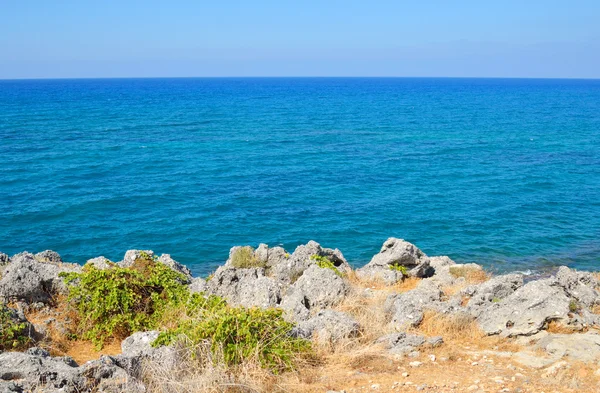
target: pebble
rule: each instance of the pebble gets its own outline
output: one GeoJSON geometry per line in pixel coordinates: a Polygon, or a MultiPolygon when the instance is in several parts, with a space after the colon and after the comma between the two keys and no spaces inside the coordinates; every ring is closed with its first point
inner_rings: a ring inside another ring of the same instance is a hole
{"type": "Polygon", "coordinates": [[[380,384],[373,384],[372,386],[371,384],[371,389],[378,390],[380,388],[380,384]]]}
{"type": "Polygon", "coordinates": [[[418,361],[414,361],[409,363],[409,365],[412,367],[418,367],[422,365],[422,362],[418,361]]]}
{"type": "Polygon", "coordinates": [[[408,372],[404,372],[400,375],[402,375],[402,377],[408,377],[409,375],[409,373],[408,372]]]}
{"type": "Polygon", "coordinates": [[[436,356],[432,354],[428,356],[430,357],[429,358],[431,362],[435,362],[436,360],[436,356]]]}
{"type": "Polygon", "coordinates": [[[473,385],[469,386],[466,390],[469,392],[471,392],[479,389],[479,386],[477,385],[473,385]]]}

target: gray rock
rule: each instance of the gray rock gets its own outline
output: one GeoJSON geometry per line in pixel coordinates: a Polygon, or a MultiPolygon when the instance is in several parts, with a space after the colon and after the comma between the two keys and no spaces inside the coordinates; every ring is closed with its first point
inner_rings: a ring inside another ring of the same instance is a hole
{"type": "Polygon", "coordinates": [[[283,298],[279,307],[284,310],[284,315],[288,321],[298,322],[308,320],[310,316],[309,306],[308,301],[300,291],[295,291],[293,289],[289,289],[283,298]]]}
{"type": "Polygon", "coordinates": [[[413,290],[402,293],[389,296],[386,300],[384,307],[387,312],[392,315],[391,324],[398,330],[403,330],[410,326],[414,327],[419,325],[423,318],[425,309],[435,309],[441,305],[443,293],[436,285],[428,281],[423,281],[413,290]]]}
{"type": "Polygon", "coordinates": [[[370,281],[380,281],[387,285],[392,285],[405,279],[403,273],[397,270],[394,270],[388,267],[376,266],[366,266],[356,270],[357,277],[361,280],[370,281]]]}
{"type": "Polygon", "coordinates": [[[565,322],[569,320],[569,308],[570,300],[563,289],[551,278],[529,282],[509,296],[496,303],[491,304],[478,316],[477,321],[484,332],[490,335],[497,334],[509,337],[534,334],[543,329],[546,324],[553,320],[565,322]]]}
{"type": "Polygon", "coordinates": [[[277,306],[281,299],[280,288],[274,280],[264,275],[265,271],[263,268],[257,268],[239,269],[222,266],[220,266],[206,285],[206,292],[215,295],[223,297],[232,305],[250,307],[255,306],[265,308],[277,306]]]}
{"type": "Polygon", "coordinates": [[[197,278],[192,278],[191,282],[188,286],[188,290],[189,289],[191,293],[199,293],[204,292],[206,291],[207,281],[199,277],[195,277],[197,278]]]}
{"type": "Polygon", "coordinates": [[[107,258],[103,256],[99,256],[88,260],[84,266],[87,265],[92,265],[96,268],[102,270],[108,269],[112,266],[112,262],[107,258]]]}
{"type": "Polygon", "coordinates": [[[86,378],[86,385],[82,391],[90,391],[102,393],[120,393],[124,392],[139,393],[148,391],[139,380],[135,378],[123,368],[120,365],[117,357],[107,356],[102,356],[100,359],[88,362],[79,368],[79,373],[86,378]]]}
{"type": "Polygon", "coordinates": [[[11,258],[11,263],[4,268],[0,282],[0,297],[7,301],[23,301],[31,303],[41,302],[46,303],[50,302],[53,296],[59,293],[64,293],[66,289],[63,279],[58,276],[62,272],[77,272],[81,271],[81,266],[75,264],[55,263],[43,263],[36,260],[32,254],[28,253],[21,253],[11,258]]]}
{"type": "Polygon", "coordinates": [[[406,268],[408,276],[419,277],[426,277],[430,272],[430,259],[419,249],[414,245],[401,239],[393,238],[389,238],[384,243],[379,253],[375,255],[369,263],[361,269],[357,269],[357,274],[365,276],[373,276],[378,270],[387,280],[391,277],[388,272],[391,266],[398,265],[406,268]]]}
{"type": "Polygon", "coordinates": [[[137,332],[122,341],[121,345],[122,353],[113,358],[118,366],[122,368],[131,376],[135,378],[140,378],[142,373],[144,362],[151,361],[159,364],[163,367],[169,369],[175,369],[178,362],[178,356],[177,351],[174,346],[165,346],[153,347],[152,344],[159,336],[159,331],[148,331],[146,332],[137,332]]]}
{"type": "Polygon", "coordinates": [[[347,283],[331,269],[321,268],[316,265],[312,265],[306,270],[293,286],[295,292],[302,293],[304,297],[307,301],[307,305],[310,310],[315,309],[321,309],[333,306],[341,302],[349,291],[349,287],[347,283]]]}
{"type": "Polygon", "coordinates": [[[556,274],[556,279],[559,285],[562,286],[569,296],[575,299],[579,304],[590,307],[599,302],[598,295],[596,288],[599,284],[598,280],[594,277],[592,273],[586,272],[580,272],[572,270],[565,266],[561,266],[556,274]]]}
{"type": "Polygon", "coordinates": [[[600,358],[600,334],[594,331],[590,331],[582,334],[547,334],[536,343],[534,347],[542,349],[555,358],[560,358],[567,357],[571,359],[583,362],[597,362],[600,358]]]}
{"type": "Polygon", "coordinates": [[[308,339],[315,336],[324,341],[337,341],[344,338],[355,337],[360,333],[360,326],[358,322],[348,315],[344,313],[332,310],[323,310],[318,312],[315,316],[306,321],[300,323],[292,330],[292,335],[308,339]]]}
{"type": "Polygon", "coordinates": [[[440,337],[433,337],[428,339],[422,336],[401,332],[386,335],[376,340],[376,343],[381,343],[391,354],[400,355],[405,355],[417,350],[422,346],[431,348],[439,346],[443,343],[443,339],[440,337]]]}
{"type": "Polygon", "coordinates": [[[6,254],[0,252],[0,268],[10,263],[10,257],[6,254]]]}
{"type": "Polygon", "coordinates": [[[14,383],[26,391],[34,391],[41,390],[45,392],[56,392],[60,391],[69,393],[73,393],[83,391],[87,384],[86,378],[80,375],[79,368],[61,358],[51,358],[47,352],[48,351],[31,349],[27,353],[13,352],[8,352],[0,353],[0,380],[14,383]]]}
{"type": "Polygon", "coordinates": [[[281,258],[280,254],[278,254],[278,263],[272,265],[272,275],[281,283],[288,285],[296,281],[303,273],[307,269],[312,265],[318,263],[312,257],[316,255],[329,259],[338,270],[342,273],[347,273],[352,270],[350,266],[338,249],[322,248],[318,242],[310,241],[305,245],[298,246],[292,255],[288,257],[281,258]]]}
{"type": "Polygon", "coordinates": [[[57,252],[50,250],[45,250],[45,251],[35,254],[34,258],[40,262],[51,263],[59,263],[63,262],[62,258],[60,256],[57,252]]]}
{"type": "Polygon", "coordinates": [[[158,259],[158,261],[169,267],[173,270],[183,275],[184,277],[184,284],[190,284],[192,280],[192,275],[190,269],[184,265],[178,262],[171,258],[170,254],[162,254],[158,259]]]}
{"type": "Polygon", "coordinates": [[[481,284],[469,286],[462,291],[462,294],[470,297],[467,309],[470,314],[477,318],[486,308],[513,294],[516,290],[523,286],[523,276],[520,274],[508,274],[494,277],[487,281],[481,284]]]}

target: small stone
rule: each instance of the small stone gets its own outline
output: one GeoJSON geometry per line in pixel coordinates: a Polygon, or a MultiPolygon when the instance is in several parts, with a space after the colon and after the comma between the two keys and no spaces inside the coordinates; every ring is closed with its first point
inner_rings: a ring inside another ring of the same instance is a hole
{"type": "Polygon", "coordinates": [[[422,362],[418,361],[414,361],[409,363],[409,365],[412,367],[418,367],[422,365],[422,362]]]}
{"type": "Polygon", "coordinates": [[[470,392],[475,391],[479,389],[479,386],[475,384],[473,385],[472,385],[468,387],[467,387],[466,391],[470,392]]]}
{"type": "Polygon", "coordinates": [[[404,376],[405,378],[409,376],[409,373],[408,372],[404,372],[401,374],[403,378],[404,376]]]}
{"type": "Polygon", "coordinates": [[[428,356],[430,357],[429,358],[431,362],[435,362],[436,360],[436,356],[432,354],[428,356]]]}
{"type": "Polygon", "coordinates": [[[376,390],[378,390],[380,388],[380,384],[373,384],[372,386],[371,384],[371,389],[376,390]]]}

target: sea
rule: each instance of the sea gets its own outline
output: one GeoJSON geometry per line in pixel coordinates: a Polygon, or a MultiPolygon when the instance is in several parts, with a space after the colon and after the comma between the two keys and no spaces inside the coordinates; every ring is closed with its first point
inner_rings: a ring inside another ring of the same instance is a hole
{"type": "Polygon", "coordinates": [[[600,80],[425,78],[175,78],[151,79],[0,80],[0,251],[9,254],[55,249],[67,261],[80,262],[101,255],[118,262],[128,249],[148,249],[167,254],[190,267],[197,276],[207,274],[225,261],[231,246],[266,244],[285,247],[289,252],[312,239],[325,247],[339,248],[354,267],[366,264],[389,236],[413,242],[428,255],[447,255],[457,262],[474,262],[496,271],[537,271],[564,264],[581,270],[600,270],[600,80]]]}

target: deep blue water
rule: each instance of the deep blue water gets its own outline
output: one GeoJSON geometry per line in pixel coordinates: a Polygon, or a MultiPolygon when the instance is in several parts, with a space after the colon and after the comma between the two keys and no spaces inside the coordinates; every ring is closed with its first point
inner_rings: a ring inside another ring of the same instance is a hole
{"type": "Polygon", "coordinates": [[[478,262],[499,269],[531,269],[561,263],[584,269],[600,268],[600,80],[283,78],[247,79],[145,79],[0,81],[0,251],[11,254],[22,251],[56,250],[67,260],[82,262],[99,254],[119,261],[128,248],[148,248],[170,254],[199,273],[207,272],[226,259],[229,247],[239,244],[283,244],[289,251],[312,238],[327,247],[339,247],[354,266],[366,263],[389,236],[411,240],[430,255],[448,255],[458,261],[478,262]]]}

